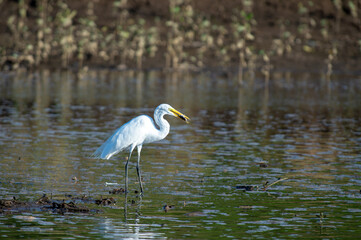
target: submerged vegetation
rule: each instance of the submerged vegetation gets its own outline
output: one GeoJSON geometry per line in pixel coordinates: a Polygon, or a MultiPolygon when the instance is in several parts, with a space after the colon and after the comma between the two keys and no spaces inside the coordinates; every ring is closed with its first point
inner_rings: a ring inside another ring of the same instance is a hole
{"type": "Polygon", "coordinates": [[[251,73],[259,65],[267,80],[274,61],[279,59],[308,60],[314,56],[319,58],[325,72],[329,76],[338,57],[345,59],[359,59],[361,55],[360,13],[360,2],[356,0],[290,1],[287,5],[276,1],[258,2],[251,0],[242,0],[223,3],[218,1],[166,0],[155,3],[140,1],[114,0],[106,3],[94,0],[76,2],[56,0],[40,0],[32,1],[20,0],[16,2],[3,0],[0,3],[1,9],[6,9],[5,20],[2,29],[0,66],[4,69],[16,69],[20,67],[33,68],[44,65],[83,68],[89,65],[113,67],[120,69],[133,68],[142,69],[146,68],[189,69],[201,69],[207,66],[227,67],[231,66],[239,68],[239,81],[242,82],[243,69],[247,68],[251,73]],[[352,49],[336,51],[347,47],[352,49]],[[217,16],[215,9],[220,11],[217,16]],[[277,7],[282,10],[277,12],[277,7]]]}

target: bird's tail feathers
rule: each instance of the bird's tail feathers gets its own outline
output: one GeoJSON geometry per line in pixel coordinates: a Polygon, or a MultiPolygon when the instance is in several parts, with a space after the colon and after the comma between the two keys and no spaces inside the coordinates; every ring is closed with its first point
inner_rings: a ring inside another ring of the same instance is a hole
{"type": "Polygon", "coordinates": [[[93,154],[92,153],[90,157],[92,158],[99,159],[104,159],[106,158],[102,157],[102,150],[100,146],[93,154]]]}
{"type": "Polygon", "coordinates": [[[104,144],[98,148],[91,156],[92,158],[101,159],[108,159],[112,157],[114,155],[120,152],[122,149],[117,150],[115,151],[112,149],[108,149],[106,145],[107,144],[104,144]]]}

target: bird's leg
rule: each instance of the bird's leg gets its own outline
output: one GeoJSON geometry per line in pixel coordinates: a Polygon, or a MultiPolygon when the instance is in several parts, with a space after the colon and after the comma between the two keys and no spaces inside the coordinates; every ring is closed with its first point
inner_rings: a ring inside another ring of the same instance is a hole
{"type": "Polygon", "coordinates": [[[139,182],[140,185],[141,195],[143,195],[143,189],[141,177],[140,164],[140,155],[142,147],[140,144],[137,148],[138,152],[138,157],[137,164],[136,168],[139,182]]]}
{"type": "Polygon", "coordinates": [[[126,162],[125,167],[125,193],[129,192],[128,191],[128,164],[131,157],[132,151],[134,149],[131,149],[129,155],[129,156],[126,162]]]}
{"type": "Polygon", "coordinates": [[[126,223],[127,221],[127,211],[128,213],[127,208],[127,193],[125,190],[124,208],[124,219],[126,223]]]}

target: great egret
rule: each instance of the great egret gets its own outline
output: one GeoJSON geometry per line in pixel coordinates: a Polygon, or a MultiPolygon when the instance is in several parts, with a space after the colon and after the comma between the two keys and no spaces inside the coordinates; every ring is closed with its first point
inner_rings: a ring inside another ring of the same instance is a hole
{"type": "Polygon", "coordinates": [[[95,151],[93,155],[95,158],[108,159],[114,155],[125,149],[129,148],[129,156],[125,165],[125,192],[127,192],[128,186],[128,163],[131,157],[132,152],[136,146],[137,147],[138,155],[138,159],[136,168],[140,186],[141,194],[143,194],[143,188],[141,179],[140,164],[140,155],[143,144],[158,141],[163,139],[168,135],[170,128],[169,122],[164,119],[164,115],[170,115],[181,119],[188,123],[191,119],[186,116],[167,104],[161,104],[154,110],[154,122],[151,117],[144,115],[139,116],[131,120],[117,129],[111,137],[95,151]],[[158,124],[158,127],[154,124],[158,124]]]}

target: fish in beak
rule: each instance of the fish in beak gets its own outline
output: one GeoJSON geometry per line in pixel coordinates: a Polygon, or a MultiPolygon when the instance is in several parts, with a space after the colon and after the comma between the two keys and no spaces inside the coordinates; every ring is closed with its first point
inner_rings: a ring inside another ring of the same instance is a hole
{"type": "Polygon", "coordinates": [[[183,120],[187,123],[191,122],[190,121],[190,118],[176,110],[172,108],[171,108],[168,110],[174,114],[174,116],[175,116],[183,120]]]}

